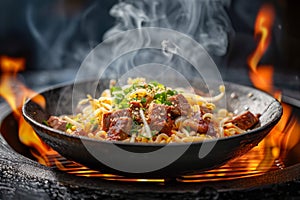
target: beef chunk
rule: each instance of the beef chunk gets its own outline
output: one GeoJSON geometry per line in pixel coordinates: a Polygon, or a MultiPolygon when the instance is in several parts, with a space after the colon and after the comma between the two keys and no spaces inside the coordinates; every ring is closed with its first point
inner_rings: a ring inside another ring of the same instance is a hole
{"type": "Polygon", "coordinates": [[[138,101],[131,101],[129,102],[130,106],[130,109],[133,110],[139,110],[142,106],[142,104],[138,101]]]}
{"type": "Polygon", "coordinates": [[[78,129],[74,131],[74,134],[80,136],[88,136],[88,133],[81,129],[78,129]]]}
{"type": "Polygon", "coordinates": [[[186,116],[191,112],[191,108],[187,100],[182,94],[177,94],[179,95],[175,95],[168,98],[168,101],[170,101],[172,105],[170,106],[171,108],[171,112],[172,118],[175,118],[179,116],[186,116]]]}
{"type": "Polygon", "coordinates": [[[112,113],[111,118],[127,117],[131,117],[131,110],[128,108],[125,109],[117,110],[113,112],[112,113]]]}
{"type": "Polygon", "coordinates": [[[112,113],[113,112],[106,112],[108,113],[104,113],[102,119],[102,125],[101,129],[107,132],[109,130],[111,117],[112,113]]]}
{"type": "Polygon", "coordinates": [[[120,117],[127,117],[131,118],[131,110],[129,109],[123,109],[119,110],[105,113],[103,115],[102,121],[102,125],[101,129],[107,132],[108,131],[110,127],[111,121],[120,117]]]}
{"type": "Polygon", "coordinates": [[[151,102],[152,102],[153,98],[152,96],[145,96],[144,99],[145,97],[145,101],[142,101],[143,108],[144,107],[146,107],[147,108],[151,102]]]}
{"type": "Polygon", "coordinates": [[[206,113],[212,113],[212,110],[204,106],[200,106],[200,110],[202,115],[206,113]]]}
{"type": "Polygon", "coordinates": [[[247,111],[235,117],[231,120],[229,121],[238,127],[243,130],[246,130],[252,127],[256,124],[257,124],[259,120],[258,117],[253,114],[249,111],[247,111]]]}
{"type": "Polygon", "coordinates": [[[202,119],[202,113],[200,112],[195,112],[197,113],[193,113],[191,117],[184,121],[182,125],[187,128],[195,131],[199,133],[207,133],[209,126],[209,122],[205,120],[202,119]]]}
{"type": "Polygon", "coordinates": [[[184,121],[182,125],[187,128],[188,126],[190,130],[193,130],[199,133],[207,133],[208,129],[208,123],[206,121],[202,120],[197,121],[192,119],[188,119],[184,121]]]}
{"type": "Polygon", "coordinates": [[[65,131],[66,131],[66,129],[67,121],[64,120],[56,116],[50,116],[50,117],[47,121],[47,122],[49,125],[51,127],[58,130],[65,131]]]}
{"type": "Polygon", "coordinates": [[[140,102],[136,101],[132,101],[130,102],[129,102],[132,115],[132,117],[136,122],[141,123],[143,122],[139,112],[140,108],[142,108],[143,105],[140,102]]]}
{"type": "Polygon", "coordinates": [[[154,103],[150,105],[148,114],[149,122],[150,129],[156,131],[167,134],[167,135],[171,135],[171,131],[173,126],[173,121],[170,117],[170,106],[165,105],[161,104],[156,104],[154,103]]]}
{"type": "Polygon", "coordinates": [[[108,137],[108,139],[113,140],[123,140],[127,138],[132,126],[131,110],[128,108],[129,109],[124,109],[111,112],[104,114],[103,117],[102,130],[107,131],[108,137]]]}
{"type": "Polygon", "coordinates": [[[132,125],[132,119],[128,117],[121,117],[117,118],[114,118],[111,122],[110,127],[107,133],[108,135],[108,139],[113,140],[123,140],[127,138],[130,132],[132,125]]]}

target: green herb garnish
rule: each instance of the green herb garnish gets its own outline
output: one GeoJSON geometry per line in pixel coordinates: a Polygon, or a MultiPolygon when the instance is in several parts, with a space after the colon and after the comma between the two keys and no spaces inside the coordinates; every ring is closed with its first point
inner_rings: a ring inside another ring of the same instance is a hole
{"type": "Polygon", "coordinates": [[[47,120],[43,120],[42,123],[48,126],[50,126],[47,120]]]}
{"type": "Polygon", "coordinates": [[[141,103],[143,104],[147,102],[147,99],[144,97],[141,98],[141,103]]]}
{"type": "Polygon", "coordinates": [[[110,91],[112,95],[117,91],[122,91],[122,88],[117,86],[114,86],[110,88],[110,91]]]}
{"type": "Polygon", "coordinates": [[[69,129],[71,129],[73,125],[71,123],[67,123],[66,126],[66,130],[69,129]]]}

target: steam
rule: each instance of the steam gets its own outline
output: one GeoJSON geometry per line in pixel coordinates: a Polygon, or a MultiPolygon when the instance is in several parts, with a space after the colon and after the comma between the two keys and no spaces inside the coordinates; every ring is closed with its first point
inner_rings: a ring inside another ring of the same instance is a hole
{"type": "MultiPolygon", "coordinates": [[[[63,6],[56,3],[50,4],[45,4],[45,7],[38,4],[28,3],[26,10],[26,16],[25,16],[28,27],[34,39],[35,43],[33,44],[37,50],[36,60],[36,64],[39,69],[46,69],[50,70],[53,69],[62,68],[66,64],[65,61],[66,57],[68,57],[68,52],[70,52],[70,48],[69,46],[80,24],[85,18],[88,13],[92,12],[96,4],[93,4],[81,12],[78,12],[74,14],[69,14],[65,13],[63,6]]],[[[79,60],[81,61],[90,49],[91,48],[86,48],[81,45],[76,52],[72,52],[72,59],[79,60]]],[[[73,40],[73,46],[76,46],[75,42],[73,40]]]]}
{"type": "MultiPolygon", "coordinates": [[[[173,30],[186,34],[201,44],[211,55],[220,56],[226,54],[228,43],[228,35],[232,30],[230,21],[225,10],[230,5],[230,0],[138,0],[122,0],[110,9],[109,14],[115,18],[116,24],[104,33],[103,41],[119,33],[138,28],[149,27],[167,28],[173,30]]],[[[45,4],[35,4],[29,3],[26,12],[26,21],[34,39],[37,52],[37,67],[40,69],[59,69],[66,68],[74,64],[79,65],[93,48],[99,43],[99,29],[103,29],[101,21],[98,22],[99,18],[92,18],[98,13],[101,6],[98,1],[86,7],[83,6],[72,13],[67,13],[55,3],[45,4]],[[77,33],[78,29],[83,32],[77,33]]],[[[126,40],[119,38],[106,45],[105,51],[95,54],[95,58],[89,62],[90,67],[85,70],[86,71],[80,75],[91,78],[100,71],[99,68],[104,67],[101,62],[109,55],[115,56],[115,61],[111,63],[105,75],[110,78],[118,77],[128,71],[134,66],[142,65],[146,63],[157,63],[168,66],[172,65],[179,67],[178,72],[182,70],[188,71],[193,75],[193,68],[187,70],[189,63],[175,56],[174,56],[181,46],[180,40],[172,41],[166,36],[160,38],[161,51],[153,49],[142,50],[142,48],[153,42],[144,32],[134,36],[136,38],[126,37],[126,40]],[[134,47],[131,49],[141,49],[125,55],[118,55],[116,50],[125,49],[129,47],[134,47]],[[185,69],[180,68],[179,66],[185,66],[185,69]]],[[[181,51],[192,51],[188,49],[181,49],[181,51]]]]}
{"type": "Polygon", "coordinates": [[[204,46],[205,49],[210,53],[214,55],[221,56],[226,53],[228,44],[228,35],[232,29],[229,17],[227,15],[225,8],[229,6],[231,0],[174,0],[170,1],[162,0],[142,0],[138,1],[132,0],[125,0],[112,7],[110,14],[117,19],[117,24],[105,33],[104,39],[122,31],[138,28],[147,27],[156,27],[167,28],[181,32],[191,36],[197,41],[204,46]]]}

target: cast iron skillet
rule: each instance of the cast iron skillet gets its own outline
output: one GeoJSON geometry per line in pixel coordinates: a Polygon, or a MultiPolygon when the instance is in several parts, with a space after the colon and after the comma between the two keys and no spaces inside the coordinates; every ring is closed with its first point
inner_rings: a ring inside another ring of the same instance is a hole
{"type": "MultiPolygon", "coordinates": [[[[236,157],[241,156],[255,146],[266,136],[279,120],[282,114],[282,108],[280,104],[277,100],[265,93],[252,88],[231,83],[225,83],[228,110],[241,112],[248,109],[252,112],[261,114],[260,123],[256,128],[245,133],[234,136],[224,138],[208,140],[201,142],[185,144],[178,143],[169,145],[157,144],[128,143],[120,142],[101,141],[85,137],[77,136],[72,136],[65,133],[46,126],[42,122],[51,115],[58,115],[71,113],[72,109],[72,100],[76,101],[83,98],[89,93],[94,94],[94,91],[89,90],[96,85],[98,95],[103,89],[108,88],[109,80],[100,81],[85,81],[76,85],[77,90],[79,87],[83,93],[72,98],[73,84],[67,84],[53,87],[48,89],[41,93],[45,98],[47,104],[45,110],[29,99],[23,106],[23,114],[25,118],[44,142],[65,157],[69,159],[105,173],[111,173],[128,176],[147,177],[174,177],[189,174],[194,174],[201,171],[217,167],[236,157]],[[169,159],[174,154],[182,150],[182,155],[176,157],[173,161],[166,165],[165,161],[169,159]],[[155,162],[159,162],[164,163],[163,167],[157,167],[155,162]],[[100,152],[100,157],[95,158],[95,152],[100,152]],[[125,166],[126,170],[114,166],[125,166]],[[157,155],[155,152],[164,149],[157,155]],[[109,160],[103,161],[104,157],[109,158],[109,160]],[[116,152],[116,148],[124,151],[116,152]],[[140,158],[145,159],[140,162],[140,158]]],[[[197,81],[191,84],[197,86],[197,81]]]]}

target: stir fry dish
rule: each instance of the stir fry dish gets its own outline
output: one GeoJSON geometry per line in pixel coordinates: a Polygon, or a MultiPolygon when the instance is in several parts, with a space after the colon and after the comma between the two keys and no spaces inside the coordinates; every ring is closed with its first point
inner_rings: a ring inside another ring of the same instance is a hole
{"type": "Polygon", "coordinates": [[[199,94],[191,89],[185,89],[181,88],[173,89],[162,84],[156,81],[151,81],[147,82],[145,78],[135,78],[133,79],[128,79],[128,84],[124,86],[119,86],[112,80],[108,89],[104,90],[99,98],[94,98],[89,95],[78,103],[77,113],[73,115],[51,116],[44,122],[49,126],[55,129],[60,130],[72,135],[84,136],[101,140],[116,141],[121,141],[133,143],[137,143],[141,142],[148,143],[196,142],[206,139],[226,137],[242,133],[256,126],[259,122],[259,114],[254,114],[249,111],[236,115],[224,108],[218,108],[215,103],[225,97],[225,88],[222,84],[219,89],[220,93],[213,97],[207,97],[199,94]]]}

